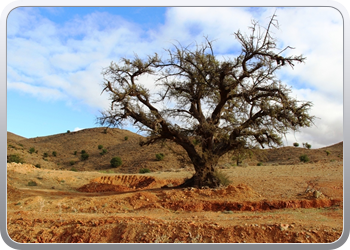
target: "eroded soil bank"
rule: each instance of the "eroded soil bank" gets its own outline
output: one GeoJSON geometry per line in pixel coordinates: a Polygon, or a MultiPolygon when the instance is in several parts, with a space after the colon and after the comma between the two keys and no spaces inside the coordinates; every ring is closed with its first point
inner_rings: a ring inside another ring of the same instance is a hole
{"type": "Polygon", "coordinates": [[[311,164],[238,168],[224,170],[230,177],[233,183],[227,187],[216,189],[174,188],[193,173],[182,171],[167,173],[154,173],[143,175],[108,174],[95,172],[77,172],[39,169],[29,164],[8,164],[7,213],[8,234],[14,241],[24,243],[76,243],[81,242],[137,243],[141,242],[154,243],[160,242],[179,243],[245,243],[268,242],[281,243],[334,242],[341,236],[343,228],[343,200],[342,163],[311,164]]]}

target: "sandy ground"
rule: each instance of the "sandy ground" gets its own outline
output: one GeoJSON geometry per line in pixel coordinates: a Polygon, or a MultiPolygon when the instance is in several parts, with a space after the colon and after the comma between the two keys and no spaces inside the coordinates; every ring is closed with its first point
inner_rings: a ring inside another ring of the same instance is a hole
{"type": "Polygon", "coordinates": [[[155,172],[147,174],[122,174],[94,172],[76,172],[65,170],[54,170],[40,169],[28,164],[7,163],[7,222],[8,234],[14,241],[22,243],[75,243],[92,242],[137,243],[141,242],[154,243],[166,242],[173,243],[207,243],[282,242],[287,243],[334,242],[341,236],[343,228],[343,163],[339,161],[325,163],[290,165],[234,167],[220,170],[228,175],[232,182],[229,186],[216,189],[174,188],[194,173],[183,169],[172,172],[155,172]]]}

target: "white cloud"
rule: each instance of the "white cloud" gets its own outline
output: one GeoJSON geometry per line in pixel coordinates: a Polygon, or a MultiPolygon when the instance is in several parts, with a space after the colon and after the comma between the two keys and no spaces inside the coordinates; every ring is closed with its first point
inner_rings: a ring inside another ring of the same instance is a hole
{"type": "Polygon", "coordinates": [[[316,117],[314,121],[314,126],[309,128],[305,128],[301,129],[299,133],[293,134],[292,133],[287,136],[288,141],[289,142],[285,144],[291,146],[296,140],[301,145],[302,142],[307,142],[311,144],[315,148],[322,147],[328,145],[334,144],[338,142],[343,141],[343,107],[342,103],[335,102],[333,99],[326,96],[319,92],[308,90],[303,89],[299,90],[296,90],[292,93],[300,100],[311,100],[314,104],[312,110],[311,108],[310,114],[316,117]]]}
{"type": "Polygon", "coordinates": [[[64,94],[58,90],[56,89],[44,87],[40,87],[21,82],[8,82],[8,89],[20,91],[19,92],[30,94],[38,98],[38,99],[50,101],[53,100],[60,100],[65,98],[64,94]]]}
{"type": "MultiPolygon", "coordinates": [[[[237,53],[240,44],[234,39],[233,33],[239,29],[243,32],[247,32],[252,18],[258,19],[265,28],[275,9],[274,7],[252,11],[246,8],[182,8],[167,8],[165,24],[143,31],[139,25],[129,22],[122,18],[108,13],[95,12],[84,16],[76,16],[63,24],[57,24],[40,15],[39,11],[34,8],[18,8],[11,12],[8,21],[7,53],[8,57],[8,88],[24,92],[42,98],[57,100],[62,99],[69,103],[81,103],[100,109],[109,107],[108,95],[100,95],[102,88],[101,84],[103,80],[101,73],[103,68],[108,66],[112,60],[118,62],[120,57],[133,57],[135,52],[141,57],[156,52],[164,55],[164,48],[169,48],[176,40],[185,46],[196,41],[201,42],[206,34],[210,40],[216,40],[213,47],[219,55],[228,57],[230,53],[237,53]]],[[[303,54],[307,57],[306,64],[296,65],[294,70],[285,68],[278,74],[284,82],[293,85],[293,93],[304,100],[314,101],[312,113],[322,119],[316,122],[317,127],[303,130],[296,135],[302,141],[307,139],[315,145],[324,145],[342,140],[343,63],[342,22],[340,14],[333,8],[284,8],[276,10],[281,30],[274,30],[281,49],[288,45],[297,48],[286,53],[303,54]]],[[[150,90],[154,91],[153,76],[140,78],[150,90]]]]}
{"type": "Polygon", "coordinates": [[[73,131],[76,132],[83,129],[83,128],[76,127],[73,131]]]}

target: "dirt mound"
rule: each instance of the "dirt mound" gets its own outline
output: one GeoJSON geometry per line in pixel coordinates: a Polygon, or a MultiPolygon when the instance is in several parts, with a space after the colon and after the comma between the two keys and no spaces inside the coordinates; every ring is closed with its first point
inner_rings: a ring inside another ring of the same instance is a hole
{"type": "Polygon", "coordinates": [[[37,168],[31,164],[27,164],[17,163],[11,162],[13,163],[7,163],[7,170],[10,171],[14,171],[20,173],[32,172],[33,171],[37,168]]]}
{"type": "Polygon", "coordinates": [[[83,186],[77,189],[78,191],[83,192],[107,192],[112,191],[121,192],[125,191],[146,189],[155,188],[159,188],[163,186],[168,183],[166,180],[160,180],[154,177],[148,176],[126,175],[117,175],[113,176],[103,176],[93,179],[90,183],[83,186]]]}
{"type": "Polygon", "coordinates": [[[77,191],[84,192],[92,193],[107,192],[123,192],[130,191],[131,189],[127,187],[119,185],[108,184],[98,183],[89,183],[77,189],[77,191]]]}
{"type": "Polygon", "coordinates": [[[339,239],[341,235],[341,230],[333,230],[330,228],[319,226],[315,228],[311,226],[305,228],[293,223],[286,224],[282,223],[273,223],[233,225],[225,225],[210,221],[183,220],[169,221],[141,216],[126,217],[110,216],[103,218],[73,218],[69,215],[63,220],[54,216],[49,219],[44,219],[37,216],[31,219],[23,218],[23,213],[8,219],[10,230],[9,235],[14,241],[22,243],[99,243],[103,242],[112,243],[244,243],[248,242],[253,243],[318,243],[333,242],[339,239]]]}
{"type": "Polygon", "coordinates": [[[177,211],[190,211],[194,212],[207,211],[215,212],[222,211],[262,211],[278,209],[291,208],[317,208],[330,207],[335,205],[340,206],[341,200],[320,199],[316,200],[307,200],[273,201],[242,202],[222,201],[185,201],[169,202],[163,205],[163,207],[177,211]]]}

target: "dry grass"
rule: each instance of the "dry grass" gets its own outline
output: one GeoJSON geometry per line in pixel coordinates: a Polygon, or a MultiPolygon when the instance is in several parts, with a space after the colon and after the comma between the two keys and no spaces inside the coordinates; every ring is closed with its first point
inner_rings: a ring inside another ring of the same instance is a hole
{"type": "MultiPolygon", "coordinates": [[[[8,133],[8,140],[7,155],[17,154],[22,158],[25,163],[38,164],[44,169],[55,169],[68,170],[73,167],[78,171],[110,171],[111,167],[110,161],[114,157],[120,157],[123,163],[118,169],[118,173],[138,173],[139,169],[146,168],[153,172],[160,172],[168,171],[172,172],[184,170],[193,171],[193,168],[187,163],[180,163],[181,157],[162,144],[141,147],[139,143],[144,137],[126,130],[116,129],[110,129],[100,128],[93,128],[91,129],[85,129],[80,131],[27,139],[9,132],[8,133]],[[89,156],[87,160],[80,160],[80,152],[85,149],[89,156]],[[154,156],[160,152],[163,152],[165,156],[164,160],[158,161],[154,156]],[[102,154],[99,145],[103,145],[103,148],[107,153],[102,154]],[[29,153],[30,148],[35,148],[35,152],[29,153]],[[57,157],[53,156],[50,152],[57,152],[57,157]],[[45,152],[49,152],[47,157],[42,157],[45,152]],[[126,136],[129,140],[124,140],[126,136]]],[[[251,159],[244,160],[243,164],[247,169],[261,162],[263,168],[273,165],[296,165],[300,164],[299,155],[307,154],[310,160],[308,164],[326,162],[338,162],[343,160],[343,142],[331,146],[320,149],[309,149],[290,147],[284,147],[276,149],[254,150],[251,159]]],[[[232,167],[234,163],[229,155],[222,157],[219,163],[219,168],[226,169],[241,169],[241,167],[232,167]]],[[[177,152],[182,150],[177,146],[169,144],[176,149],[177,152]]]]}

